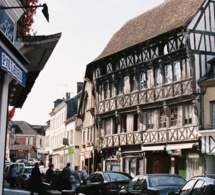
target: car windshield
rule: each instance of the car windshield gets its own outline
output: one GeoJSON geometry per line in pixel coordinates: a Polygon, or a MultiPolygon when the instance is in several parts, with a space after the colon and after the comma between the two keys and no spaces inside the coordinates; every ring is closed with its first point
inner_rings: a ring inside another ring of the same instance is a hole
{"type": "Polygon", "coordinates": [[[104,173],[104,176],[105,180],[110,181],[130,181],[130,178],[127,176],[123,174],[119,173],[106,172],[108,173],[104,173]]]}
{"type": "Polygon", "coordinates": [[[25,168],[25,173],[31,173],[33,168],[27,168],[26,170],[25,168]]]}
{"type": "Polygon", "coordinates": [[[149,176],[149,186],[151,187],[166,186],[182,186],[185,182],[185,180],[183,178],[171,176],[149,176]]]}

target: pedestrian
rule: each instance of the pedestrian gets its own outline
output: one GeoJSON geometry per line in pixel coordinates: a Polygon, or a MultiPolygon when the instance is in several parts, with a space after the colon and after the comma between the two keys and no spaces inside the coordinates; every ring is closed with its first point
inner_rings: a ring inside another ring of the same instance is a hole
{"type": "Polygon", "coordinates": [[[98,163],[98,167],[97,167],[96,171],[102,171],[102,163],[98,163]]]}
{"type": "Polygon", "coordinates": [[[10,170],[10,187],[15,187],[17,174],[17,167],[13,164],[12,163],[10,170]]]}
{"type": "Polygon", "coordinates": [[[81,173],[81,179],[84,183],[85,182],[88,176],[87,170],[88,172],[88,167],[85,165],[82,170],[81,173]]]}
{"type": "Polygon", "coordinates": [[[64,190],[70,190],[71,189],[71,185],[70,178],[71,174],[70,163],[67,163],[65,167],[63,168],[62,173],[62,177],[64,188],[64,190]]]}
{"type": "Polygon", "coordinates": [[[50,162],[49,167],[46,173],[45,178],[45,182],[46,182],[52,185],[53,184],[54,174],[53,167],[55,166],[51,163],[50,162]]]}
{"type": "Polygon", "coordinates": [[[35,165],[33,169],[32,170],[30,178],[30,183],[31,195],[35,194],[33,193],[36,192],[40,194],[38,195],[42,195],[42,188],[41,173],[39,167],[39,163],[35,163],[35,165]]]}
{"type": "Polygon", "coordinates": [[[81,177],[79,171],[79,166],[75,166],[74,172],[73,170],[71,174],[72,176],[73,174],[75,178],[75,182],[73,183],[72,184],[72,190],[74,190],[74,192],[79,185],[80,185],[81,181],[81,177]]]}

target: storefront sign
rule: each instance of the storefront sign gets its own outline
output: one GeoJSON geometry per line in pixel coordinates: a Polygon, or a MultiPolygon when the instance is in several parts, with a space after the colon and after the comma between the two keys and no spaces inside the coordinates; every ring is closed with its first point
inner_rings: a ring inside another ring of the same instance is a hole
{"type": "Polygon", "coordinates": [[[84,154],[84,158],[87,159],[92,158],[91,151],[86,151],[84,154]]]}
{"type": "Polygon", "coordinates": [[[0,8],[0,29],[11,42],[13,42],[15,31],[14,33],[15,29],[15,23],[10,17],[5,10],[0,8]]]}
{"type": "Polygon", "coordinates": [[[18,64],[16,64],[12,58],[0,47],[0,65],[2,69],[6,71],[18,82],[22,85],[25,86],[26,84],[26,73],[20,68],[18,64]]]}

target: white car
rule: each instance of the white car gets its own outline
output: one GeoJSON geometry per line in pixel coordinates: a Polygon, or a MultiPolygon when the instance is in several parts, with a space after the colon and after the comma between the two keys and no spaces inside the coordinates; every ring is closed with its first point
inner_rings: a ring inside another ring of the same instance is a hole
{"type": "Polygon", "coordinates": [[[35,163],[40,163],[40,161],[36,158],[29,158],[27,165],[30,166],[35,165],[35,163]]]}

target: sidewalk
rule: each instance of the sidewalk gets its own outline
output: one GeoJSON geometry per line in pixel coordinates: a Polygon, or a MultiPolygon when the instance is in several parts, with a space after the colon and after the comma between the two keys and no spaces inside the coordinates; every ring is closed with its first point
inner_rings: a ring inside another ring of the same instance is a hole
{"type": "MultiPolygon", "coordinates": [[[[25,190],[17,189],[4,188],[4,190],[3,195],[30,195],[30,192],[25,190]]],[[[38,193],[34,193],[34,195],[38,195],[38,193]]]]}

